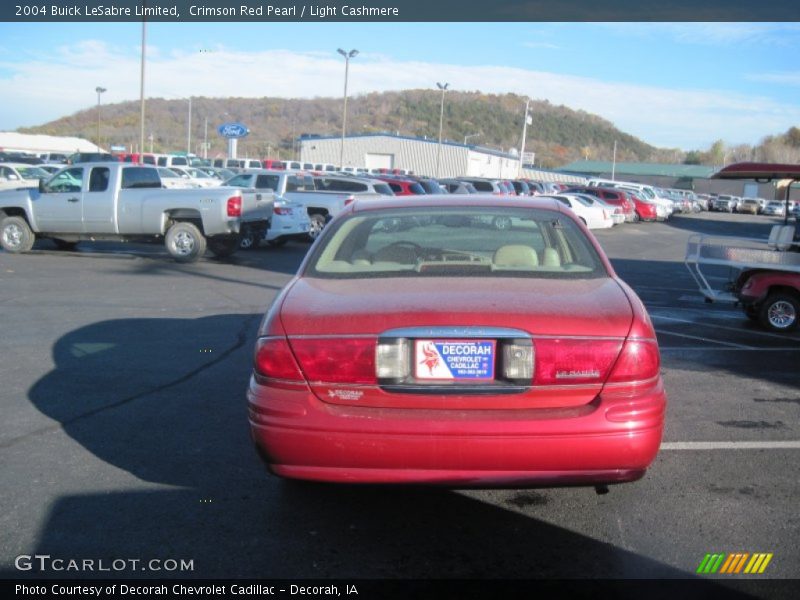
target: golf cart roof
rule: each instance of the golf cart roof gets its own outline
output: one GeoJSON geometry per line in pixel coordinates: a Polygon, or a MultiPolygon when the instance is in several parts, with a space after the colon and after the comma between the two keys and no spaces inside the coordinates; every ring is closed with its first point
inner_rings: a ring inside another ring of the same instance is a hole
{"type": "Polygon", "coordinates": [[[743,162],[732,164],[721,169],[711,176],[712,178],[719,179],[754,179],[758,181],[780,180],[783,179],[800,180],[800,165],[796,164],[762,163],[754,162],[743,162]]]}

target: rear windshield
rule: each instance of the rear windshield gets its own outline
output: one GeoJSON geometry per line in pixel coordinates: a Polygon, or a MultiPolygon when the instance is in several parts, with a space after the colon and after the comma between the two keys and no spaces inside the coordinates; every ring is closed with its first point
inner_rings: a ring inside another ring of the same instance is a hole
{"type": "Polygon", "coordinates": [[[332,225],[316,249],[307,266],[306,275],[324,278],[422,277],[443,276],[565,278],[572,279],[608,276],[594,247],[571,218],[557,212],[538,209],[500,207],[460,208],[415,208],[378,210],[353,214],[332,225]]]}
{"type": "Polygon", "coordinates": [[[376,183],[372,185],[376,193],[383,195],[393,196],[394,193],[389,185],[384,183],[376,183]]]}
{"type": "Polygon", "coordinates": [[[472,184],[478,192],[493,192],[494,188],[491,182],[485,181],[471,181],[472,184]]]}

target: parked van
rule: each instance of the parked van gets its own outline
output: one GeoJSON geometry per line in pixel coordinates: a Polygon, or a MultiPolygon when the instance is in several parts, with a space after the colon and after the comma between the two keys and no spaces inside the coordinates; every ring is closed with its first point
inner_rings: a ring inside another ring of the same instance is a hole
{"type": "Polygon", "coordinates": [[[182,155],[160,155],[158,158],[157,165],[162,167],[181,166],[186,167],[190,166],[190,161],[188,156],[182,155]]]}
{"type": "Polygon", "coordinates": [[[239,159],[229,159],[218,158],[214,160],[213,165],[216,168],[243,168],[243,160],[239,159]]]}

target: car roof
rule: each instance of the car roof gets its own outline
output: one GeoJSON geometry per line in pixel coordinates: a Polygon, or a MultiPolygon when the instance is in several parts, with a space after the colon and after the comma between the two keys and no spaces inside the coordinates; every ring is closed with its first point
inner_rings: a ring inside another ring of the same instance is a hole
{"type": "Polygon", "coordinates": [[[41,165],[39,165],[28,163],[8,162],[0,162],[0,166],[12,167],[16,169],[21,168],[37,167],[41,165]]]}
{"type": "Polygon", "coordinates": [[[406,197],[389,197],[382,199],[357,199],[350,205],[352,212],[363,212],[372,210],[414,208],[467,208],[490,207],[528,208],[537,208],[557,211],[566,214],[557,201],[551,198],[539,200],[534,197],[521,198],[512,196],[501,198],[497,196],[488,194],[452,195],[444,193],[442,194],[431,194],[416,196],[412,204],[406,197]]]}

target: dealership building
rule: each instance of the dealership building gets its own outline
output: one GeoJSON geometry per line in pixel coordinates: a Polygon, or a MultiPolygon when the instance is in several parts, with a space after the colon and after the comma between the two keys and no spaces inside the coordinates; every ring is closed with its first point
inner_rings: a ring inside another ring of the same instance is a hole
{"type": "MultiPolygon", "coordinates": [[[[303,136],[299,139],[300,149],[300,161],[317,164],[324,163],[339,165],[341,154],[343,166],[370,168],[403,169],[419,175],[436,176],[443,178],[463,176],[514,179],[520,176],[520,162],[518,154],[479,146],[462,144],[444,140],[440,145],[437,139],[412,137],[386,133],[351,135],[344,137],[342,153],[342,136],[303,136]]],[[[544,181],[581,181],[585,178],[525,167],[521,176],[544,181]]]]}
{"type": "Polygon", "coordinates": [[[55,136],[36,134],[27,134],[15,132],[0,132],[0,151],[11,152],[19,152],[32,154],[57,153],[68,155],[77,152],[96,152],[100,151],[97,145],[82,138],[74,137],[55,136]]]}

